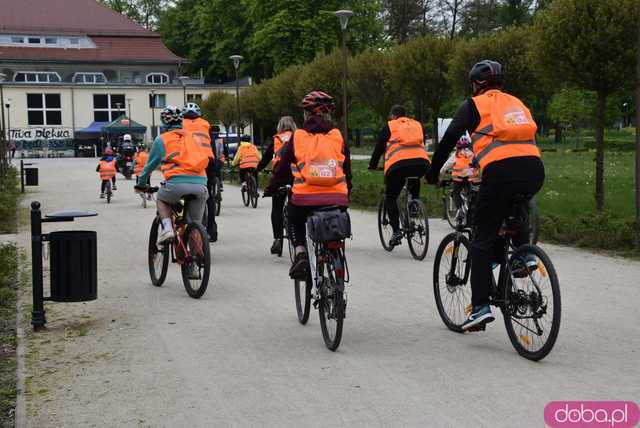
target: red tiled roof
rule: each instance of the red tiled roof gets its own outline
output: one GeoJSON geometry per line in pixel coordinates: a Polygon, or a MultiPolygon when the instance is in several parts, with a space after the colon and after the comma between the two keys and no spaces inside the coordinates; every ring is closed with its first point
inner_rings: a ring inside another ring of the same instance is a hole
{"type": "Polygon", "coordinates": [[[152,63],[174,63],[186,61],[171,52],[164,44],[159,37],[91,37],[96,45],[95,49],[34,48],[28,47],[0,47],[0,61],[15,60],[40,61],[81,62],[122,62],[133,63],[137,62],[152,63]]]}
{"type": "Polygon", "coordinates": [[[6,33],[62,35],[66,34],[93,35],[150,35],[154,34],[120,14],[93,0],[0,0],[0,32],[6,33]]]}

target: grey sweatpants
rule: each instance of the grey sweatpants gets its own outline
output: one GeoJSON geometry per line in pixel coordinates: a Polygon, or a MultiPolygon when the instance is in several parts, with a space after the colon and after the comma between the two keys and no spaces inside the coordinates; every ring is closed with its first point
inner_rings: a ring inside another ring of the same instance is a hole
{"type": "Polygon", "coordinates": [[[171,205],[175,205],[184,197],[188,195],[192,196],[187,205],[186,216],[187,221],[195,221],[202,222],[208,196],[208,191],[205,185],[189,183],[174,183],[170,182],[161,183],[161,187],[157,194],[157,199],[171,205]]]}

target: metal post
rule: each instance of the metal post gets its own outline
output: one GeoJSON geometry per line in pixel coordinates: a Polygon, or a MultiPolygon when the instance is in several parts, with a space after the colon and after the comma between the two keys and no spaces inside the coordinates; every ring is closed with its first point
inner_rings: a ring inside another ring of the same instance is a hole
{"type": "Polygon", "coordinates": [[[345,141],[348,141],[348,123],[347,100],[347,60],[346,37],[346,30],[342,30],[342,42],[343,64],[342,98],[343,116],[343,137],[345,141]]]}
{"type": "Polygon", "coordinates": [[[41,328],[46,324],[46,320],[44,306],[43,283],[42,242],[43,242],[42,229],[42,221],[40,208],[40,204],[37,200],[31,203],[31,232],[32,254],[32,271],[33,303],[31,323],[35,331],[41,328]]]}
{"type": "Polygon", "coordinates": [[[240,113],[239,92],[239,84],[238,69],[236,66],[235,70],[236,90],[236,124],[237,126],[236,133],[239,138],[240,135],[240,113]]]}
{"type": "Polygon", "coordinates": [[[2,73],[0,73],[0,102],[1,116],[0,139],[0,162],[3,162],[0,166],[0,171],[4,171],[6,158],[5,158],[7,151],[6,137],[5,126],[4,101],[3,83],[5,75],[2,73]]]}
{"type": "Polygon", "coordinates": [[[155,138],[154,132],[155,128],[155,93],[152,89],[151,94],[151,105],[152,121],[151,136],[152,144],[155,138]]]}
{"type": "Polygon", "coordinates": [[[636,248],[640,253],[640,28],[638,34],[637,56],[636,61],[637,61],[636,80],[636,151],[635,174],[636,218],[636,248]]]}
{"type": "Polygon", "coordinates": [[[21,193],[24,193],[25,191],[25,185],[24,180],[25,182],[24,173],[24,161],[22,160],[20,160],[20,179],[21,189],[21,193]]]}

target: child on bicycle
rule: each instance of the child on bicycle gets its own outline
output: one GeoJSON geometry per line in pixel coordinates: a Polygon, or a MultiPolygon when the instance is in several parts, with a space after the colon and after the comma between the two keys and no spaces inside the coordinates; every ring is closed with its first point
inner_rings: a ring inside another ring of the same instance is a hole
{"type": "Polygon", "coordinates": [[[243,187],[246,186],[245,182],[246,174],[253,174],[257,185],[258,183],[257,167],[262,158],[262,157],[256,146],[251,141],[251,137],[247,135],[243,135],[241,138],[241,143],[237,150],[231,166],[239,166],[239,171],[240,181],[243,187]]]}
{"type": "Polygon", "coordinates": [[[149,153],[147,151],[145,146],[141,145],[138,150],[134,158],[134,173],[136,176],[136,184],[145,184],[150,185],[150,174],[147,179],[147,183],[140,183],[139,179],[145,166],[147,162],[149,157],[149,153]]]}
{"type": "Polygon", "coordinates": [[[481,180],[479,168],[474,163],[474,154],[471,148],[471,140],[466,132],[457,142],[455,151],[444,164],[440,171],[440,175],[441,181],[444,176],[450,173],[453,184],[453,189],[452,194],[458,207],[460,203],[460,194],[465,184],[465,180],[474,185],[479,185],[481,180]]]}
{"type": "Polygon", "coordinates": [[[113,184],[113,190],[116,190],[116,173],[117,169],[116,162],[112,148],[108,147],[104,150],[104,154],[101,158],[97,167],[96,168],[96,172],[100,173],[101,184],[100,197],[101,199],[105,198],[105,193],[107,184],[110,179],[113,184]]]}

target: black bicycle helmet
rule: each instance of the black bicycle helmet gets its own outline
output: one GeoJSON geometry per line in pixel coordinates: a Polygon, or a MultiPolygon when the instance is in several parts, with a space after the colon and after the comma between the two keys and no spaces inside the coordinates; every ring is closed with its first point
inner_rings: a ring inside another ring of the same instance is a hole
{"type": "Polygon", "coordinates": [[[502,65],[496,61],[488,60],[483,60],[473,65],[469,73],[469,80],[477,85],[479,90],[485,89],[491,87],[501,87],[504,80],[504,74],[502,65]]]}

